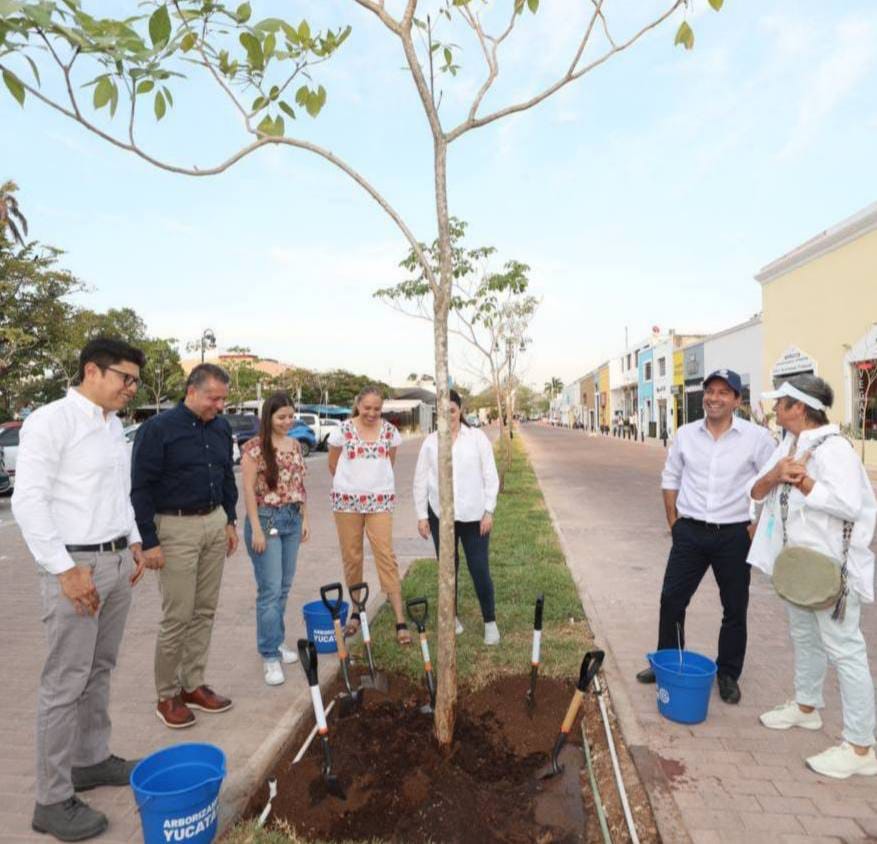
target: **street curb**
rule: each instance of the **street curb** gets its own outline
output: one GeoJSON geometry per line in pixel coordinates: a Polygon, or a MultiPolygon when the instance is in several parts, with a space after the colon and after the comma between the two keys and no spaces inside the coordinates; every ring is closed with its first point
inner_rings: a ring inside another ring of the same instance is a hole
{"type": "Polygon", "coordinates": [[[610,691],[609,704],[615,715],[635,768],[649,799],[661,840],[678,844],[690,844],[691,839],[674,798],[669,780],[647,744],[645,733],[639,723],[629,697],[625,689],[622,676],[616,664],[611,646],[599,622],[599,611],[590,596],[583,576],[577,576],[575,568],[569,565],[573,556],[554,512],[546,497],[541,481],[533,466],[525,436],[520,436],[521,441],[528,452],[528,459],[569,571],[572,576],[594,637],[602,642],[601,648],[605,650],[609,659],[604,661],[602,671],[606,679],[606,690],[610,691]]]}

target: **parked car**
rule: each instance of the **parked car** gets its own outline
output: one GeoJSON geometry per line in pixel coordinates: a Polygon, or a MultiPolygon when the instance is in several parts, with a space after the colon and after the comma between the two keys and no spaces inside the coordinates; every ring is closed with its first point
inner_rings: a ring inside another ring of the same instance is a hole
{"type": "Polygon", "coordinates": [[[0,424],[0,460],[5,468],[5,473],[8,478],[10,488],[14,486],[16,461],[19,442],[20,430],[23,423],[19,421],[9,421],[0,424]]]}
{"type": "Polygon", "coordinates": [[[0,495],[6,495],[12,492],[12,485],[9,476],[6,472],[3,462],[2,453],[0,453],[0,495]]]}
{"type": "Polygon", "coordinates": [[[238,446],[242,447],[248,440],[258,435],[260,423],[259,417],[253,414],[246,413],[234,414],[224,414],[231,427],[232,432],[236,437],[238,446]]]}
{"type": "Polygon", "coordinates": [[[318,449],[323,450],[327,449],[327,440],[333,428],[339,426],[340,422],[337,418],[321,417],[315,413],[305,412],[295,414],[296,421],[300,421],[307,425],[314,433],[316,440],[318,449]]]}
{"type": "Polygon", "coordinates": [[[307,457],[311,451],[317,449],[317,439],[313,429],[302,420],[297,419],[290,430],[288,435],[295,438],[299,443],[303,456],[307,457]]]}
{"type": "MultiPolygon", "coordinates": [[[[133,445],[137,430],[139,429],[142,423],[137,423],[127,426],[123,430],[123,434],[130,449],[133,449],[133,445]]],[[[238,464],[240,461],[240,451],[236,436],[233,433],[233,460],[234,464],[238,464]]]]}

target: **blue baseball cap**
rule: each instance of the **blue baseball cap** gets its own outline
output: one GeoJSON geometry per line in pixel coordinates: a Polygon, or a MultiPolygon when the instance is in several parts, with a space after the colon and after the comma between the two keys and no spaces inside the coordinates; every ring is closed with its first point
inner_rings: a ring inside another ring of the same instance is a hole
{"type": "Polygon", "coordinates": [[[727,369],[718,369],[709,374],[703,381],[703,387],[706,388],[711,381],[718,379],[724,380],[738,396],[742,395],[742,381],[741,377],[737,372],[727,369]]]}

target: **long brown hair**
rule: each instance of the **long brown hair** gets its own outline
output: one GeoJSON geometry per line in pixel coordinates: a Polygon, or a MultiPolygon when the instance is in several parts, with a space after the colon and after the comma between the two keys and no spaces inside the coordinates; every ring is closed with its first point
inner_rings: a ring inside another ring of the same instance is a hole
{"type": "Polygon", "coordinates": [[[272,394],[263,404],[259,432],[261,449],[265,464],[265,470],[264,474],[266,483],[269,490],[275,490],[278,482],[278,468],[275,448],[272,437],[272,417],[279,410],[286,407],[295,409],[295,405],[288,393],[282,391],[272,394]]]}

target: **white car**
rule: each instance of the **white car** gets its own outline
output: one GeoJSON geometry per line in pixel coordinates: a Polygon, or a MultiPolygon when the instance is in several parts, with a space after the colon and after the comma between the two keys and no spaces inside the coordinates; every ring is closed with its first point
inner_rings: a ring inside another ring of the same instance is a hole
{"type": "Polygon", "coordinates": [[[21,422],[9,422],[0,424],[0,464],[2,464],[9,479],[10,484],[10,488],[14,486],[16,462],[19,443],[19,438],[21,426],[21,422]]]}
{"type": "Polygon", "coordinates": [[[295,418],[310,427],[316,437],[318,450],[325,450],[327,447],[327,441],[330,434],[333,429],[341,424],[338,419],[326,417],[319,417],[317,414],[308,412],[295,413],[295,418]]]}
{"type": "MultiPolygon", "coordinates": [[[[138,430],[142,423],[137,423],[127,426],[123,430],[123,434],[130,449],[133,449],[133,445],[137,430],[138,430]]],[[[241,456],[238,444],[237,437],[233,435],[233,461],[236,466],[240,461],[241,456]]]]}

